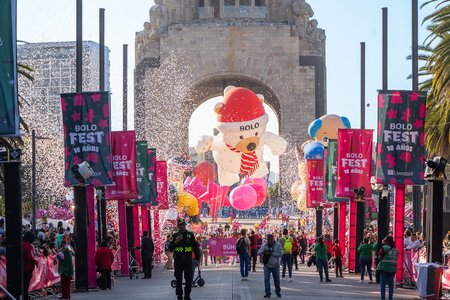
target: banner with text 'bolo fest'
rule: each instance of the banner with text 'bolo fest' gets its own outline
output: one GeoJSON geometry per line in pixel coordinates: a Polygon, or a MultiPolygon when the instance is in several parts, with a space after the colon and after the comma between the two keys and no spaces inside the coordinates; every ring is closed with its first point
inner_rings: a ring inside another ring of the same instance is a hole
{"type": "Polygon", "coordinates": [[[85,161],[92,167],[95,174],[86,180],[86,184],[97,186],[113,184],[112,175],[112,170],[110,120],[110,96],[109,92],[86,92],[80,93],[61,94],[61,106],[63,115],[64,135],[65,171],[65,177],[64,186],[68,187],[81,183],[75,179],[71,170],[72,167],[85,161]]]}
{"type": "Polygon", "coordinates": [[[157,191],[158,197],[157,195],[158,209],[167,209],[169,208],[168,203],[168,189],[167,168],[167,162],[165,161],[157,161],[156,164],[156,173],[157,191]]]}
{"type": "Polygon", "coordinates": [[[426,92],[402,91],[380,91],[378,97],[378,127],[376,183],[389,184],[420,185],[424,184],[424,165],[425,159],[424,130],[426,111],[426,92]]]}
{"type": "Polygon", "coordinates": [[[307,167],[307,208],[314,208],[319,206],[323,203],[324,175],[324,163],[323,159],[306,159],[307,167]]]}
{"type": "Polygon", "coordinates": [[[0,18],[1,22],[0,31],[0,136],[16,136],[20,135],[18,97],[17,88],[17,55],[16,18],[17,6],[16,1],[8,0],[0,1],[0,18]]]}
{"type": "Polygon", "coordinates": [[[357,129],[338,129],[338,162],[336,188],[336,197],[342,197],[355,198],[355,193],[353,189],[363,187],[365,188],[365,197],[370,198],[371,194],[370,184],[371,168],[372,146],[373,130],[357,129]]]}
{"type": "Polygon", "coordinates": [[[132,202],[136,204],[141,204],[150,203],[149,191],[150,187],[149,187],[148,164],[148,157],[147,153],[148,145],[147,141],[136,141],[136,168],[137,174],[138,194],[138,198],[132,202]]]}
{"type": "Polygon", "coordinates": [[[106,199],[111,200],[118,200],[137,199],[138,197],[137,177],[136,168],[136,152],[135,131],[116,131],[112,133],[112,147],[113,179],[115,183],[115,186],[108,187],[106,194],[106,199]]]}
{"type": "Polygon", "coordinates": [[[147,148],[148,163],[148,167],[149,189],[149,194],[151,205],[152,206],[158,206],[158,198],[157,200],[158,194],[157,187],[156,172],[157,168],[156,157],[156,148],[149,148],[148,150],[147,148]]]}

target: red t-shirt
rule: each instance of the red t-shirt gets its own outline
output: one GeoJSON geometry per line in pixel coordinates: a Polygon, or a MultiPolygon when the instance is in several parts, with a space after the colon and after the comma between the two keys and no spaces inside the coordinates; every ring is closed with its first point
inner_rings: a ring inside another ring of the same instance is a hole
{"type": "Polygon", "coordinates": [[[334,245],[332,249],[333,256],[336,257],[341,257],[341,258],[343,257],[340,246],[338,245],[334,245]]]}

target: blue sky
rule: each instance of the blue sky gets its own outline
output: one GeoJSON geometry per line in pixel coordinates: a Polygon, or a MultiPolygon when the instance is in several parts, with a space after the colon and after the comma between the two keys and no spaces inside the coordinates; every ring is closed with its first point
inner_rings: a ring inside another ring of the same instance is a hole
{"type": "MultiPolygon", "coordinates": [[[[411,0],[308,0],[314,11],[320,27],[326,30],[326,40],[327,90],[328,112],[348,116],[354,128],[359,126],[360,42],[366,42],[366,98],[370,106],[366,108],[366,128],[375,128],[377,113],[375,103],[377,92],[381,87],[382,6],[389,8],[389,89],[411,89],[411,81],[406,79],[411,72],[411,62],[405,59],[411,52],[411,0]]],[[[122,44],[129,44],[129,74],[133,74],[135,32],[140,31],[144,22],[148,20],[148,10],[153,5],[153,1],[134,0],[130,1],[110,0],[84,0],[84,39],[98,41],[98,8],[106,8],[106,44],[110,47],[111,73],[111,84],[113,107],[113,129],[119,130],[122,123],[121,109],[122,101],[122,44]]],[[[20,0],[18,4],[18,39],[30,42],[75,41],[75,0],[20,0]]],[[[419,11],[419,22],[433,10],[431,6],[419,11]]],[[[419,43],[424,40],[427,34],[424,26],[419,26],[419,43]]],[[[129,101],[129,127],[133,127],[133,114],[132,101],[129,101]]],[[[133,87],[132,76],[129,77],[129,99],[133,99],[133,87]]],[[[424,1],[420,0],[419,5],[424,1]]]]}

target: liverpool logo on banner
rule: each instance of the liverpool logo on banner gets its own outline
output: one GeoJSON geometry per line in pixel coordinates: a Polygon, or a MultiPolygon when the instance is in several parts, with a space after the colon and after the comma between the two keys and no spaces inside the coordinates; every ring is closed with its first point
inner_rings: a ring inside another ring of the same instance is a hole
{"type": "Polygon", "coordinates": [[[148,143],[145,141],[136,141],[136,164],[137,176],[138,192],[139,194],[137,199],[132,202],[138,204],[143,203],[150,203],[149,192],[149,187],[148,164],[148,157],[147,153],[148,143]]]}
{"type": "Polygon", "coordinates": [[[310,208],[318,207],[322,202],[324,186],[324,164],[323,159],[306,159],[307,165],[307,207],[310,208]]]}
{"type": "Polygon", "coordinates": [[[110,185],[113,183],[112,178],[111,153],[110,136],[110,96],[109,92],[87,92],[81,93],[61,94],[61,104],[63,116],[64,131],[65,173],[65,180],[64,184],[66,187],[76,185],[80,183],[74,176],[71,170],[73,166],[80,164],[85,161],[92,167],[94,174],[86,180],[86,185],[110,185]]]}
{"type": "Polygon", "coordinates": [[[402,91],[380,91],[378,97],[378,129],[377,152],[377,162],[376,175],[377,183],[388,184],[394,184],[417,185],[424,184],[424,155],[425,151],[424,142],[424,130],[426,110],[426,92],[402,91]]]}
{"type": "Polygon", "coordinates": [[[338,129],[338,161],[336,191],[336,197],[343,197],[354,198],[355,196],[353,189],[365,188],[365,197],[371,197],[370,186],[372,147],[373,130],[355,129],[338,129]]]}
{"type": "Polygon", "coordinates": [[[136,152],[135,131],[119,131],[111,133],[112,139],[113,169],[113,179],[116,185],[108,188],[106,194],[106,199],[113,200],[137,199],[138,197],[137,177],[136,168],[136,152]]]}
{"type": "Polygon", "coordinates": [[[17,90],[17,74],[16,55],[17,51],[16,46],[17,41],[16,36],[16,1],[9,0],[0,1],[0,18],[1,22],[0,31],[0,136],[20,136],[19,123],[18,99],[17,90]]]}
{"type": "Polygon", "coordinates": [[[147,150],[148,162],[148,167],[149,189],[149,194],[151,206],[158,206],[158,201],[157,196],[158,198],[157,184],[156,173],[157,169],[156,154],[156,149],[154,148],[150,148],[147,150]]]}

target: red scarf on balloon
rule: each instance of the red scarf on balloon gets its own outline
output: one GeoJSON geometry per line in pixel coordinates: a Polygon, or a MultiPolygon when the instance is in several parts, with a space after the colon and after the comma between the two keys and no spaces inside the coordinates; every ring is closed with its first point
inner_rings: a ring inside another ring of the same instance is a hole
{"type": "Polygon", "coordinates": [[[255,151],[247,152],[249,153],[243,153],[239,150],[238,149],[227,144],[226,144],[229,149],[234,152],[241,153],[240,173],[245,175],[250,176],[258,169],[259,165],[258,159],[255,151]]]}

